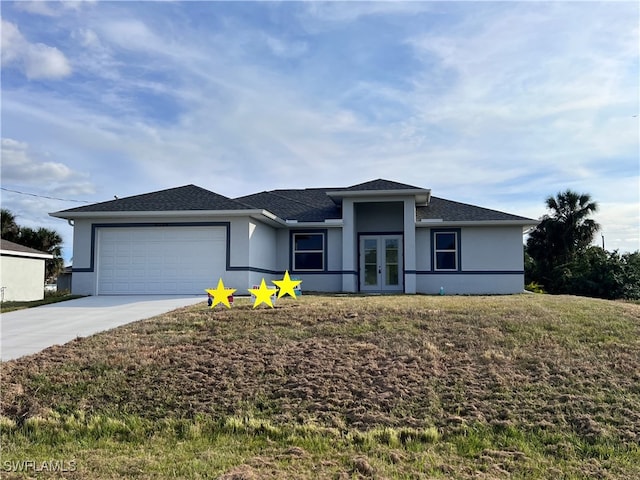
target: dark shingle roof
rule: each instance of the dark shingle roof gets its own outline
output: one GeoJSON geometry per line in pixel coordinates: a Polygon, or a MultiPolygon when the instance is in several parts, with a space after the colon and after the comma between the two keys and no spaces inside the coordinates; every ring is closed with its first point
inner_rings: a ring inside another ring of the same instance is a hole
{"type": "Polygon", "coordinates": [[[444,221],[499,221],[511,220],[520,221],[537,222],[534,220],[519,216],[490,209],[453,201],[431,196],[429,206],[420,206],[416,208],[416,217],[417,221],[424,219],[441,219],[444,221]]]}
{"type": "Polygon", "coordinates": [[[422,188],[383,179],[377,179],[370,181],[366,182],[341,189],[335,189],[333,190],[348,191],[364,191],[387,190],[423,190],[422,188]]]}
{"type": "Polygon", "coordinates": [[[57,213],[102,212],[118,212],[167,211],[200,210],[237,210],[251,208],[237,201],[194,185],[185,186],[118,199],[70,209],[57,213]]]}
{"type": "Polygon", "coordinates": [[[259,193],[238,198],[237,200],[252,205],[256,208],[265,209],[285,220],[312,221],[322,221],[326,219],[337,219],[341,218],[341,212],[338,206],[326,193],[329,189],[307,189],[303,190],[277,190],[259,193]]]}
{"type": "Polygon", "coordinates": [[[46,255],[50,255],[46,252],[45,252],[18,244],[4,239],[0,239],[0,249],[10,251],[31,254],[46,255]]]}
{"type": "Polygon", "coordinates": [[[363,191],[414,190],[422,190],[421,188],[382,179],[378,179],[347,187],[341,188],[337,187],[327,188],[293,189],[283,189],[263,192],[242,197],[235,199],[240,201],[269,211],[283,219],[297,220],[302,222],[315,221],[322,221],[328,219],[338,219],[342,217],[340,206],[328,195],[332,192],[363,191]]]}
{"type": "MultiPolygon", "coordinates": [[[[332,192],[340,192],[408,190],[426,190],[422,188],[382,179],[378,179],[356,185],[340,188],[282,189],[262,192],[232,199],[194,185],[190,185],[139,195],[98,203],[57,212],[54,216],[68,218],[75,213],[106,212],[127,212],[225,210],[265,209],[283,220],[296,220],[302,222],[317,222],[329,219],[339,219],[343,217],[339,203],[330,196],[332,192]]],[[[511,220],[527,222],[536,222],[531,219],[493,210],[431,196],[429,205],[416,207],[417,220],[428,219],[441,219],[445,221],[490,221],[511,220]]]]}

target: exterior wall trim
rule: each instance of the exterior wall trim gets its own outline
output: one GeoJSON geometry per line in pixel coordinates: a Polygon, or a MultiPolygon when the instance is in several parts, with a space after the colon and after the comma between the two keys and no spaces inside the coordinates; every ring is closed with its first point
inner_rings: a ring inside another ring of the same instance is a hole
{"type": "Polygon", "coordinates": [[[417,271],[407,271],[407,273],[412,273],[418,275],[521,275],[525,273],[524,270],[472,270],[466,271],[464,270],[448,271],[415,270],[417,271]]]}
{"type": "Polygon", "coordinates": [[[131,222],[127,223],[91,223],[91,236],[90,263],[89,267],[72,267],[72,272],[87,273],[95,272],[96,234],[98,228],[129,228],[152,227],[181,227],[200,226],[204,227],[209,226],[224,226],[226,229],[226,264],[228,269],[230,262],[230,222],[131,222]]]}
{"type": "Polygon", "coordinates": [[[428,273],[463,273],[461,264],[462,260],[462,249],[461,228],[432,228],[430,232],[430,247],[431,269],[428,273]],[[437,233],[456,233],[456,263],[457,267],[456,270],[436,270],[436,261],[435,252],[436,248],[435,243],[435,238],[437,233]]]}
{"type": "Polygon", "coordinates": [[[343,272],[337,271],[330,272],[328,269],[329,250],[328,245],[328,228],[306,229],[293,229],[289,229],[289,272],[302,275],[313,274],[324,274],[331,273],[338,274],[343,272]],[[293,270],[294,261],[293,263],[294,247],[294,234],[313,234],[321,233],[323,236],[323,270],[293,270]]]}
{"type": "MultiPolygon", "coordinates": [[[[249,266],[235,266],[231,265],[231,235],[230,230],[231,222],[226,221],[222,222],[212,222],[140,222],[118,223],[91,223],[91,238],[90,261],[89,267],[72,267],[72,272],[85,273],[95,273],[96,237],[98,228],[129,228],[154,227],[225,227],[226,233],[226,271],[248,272],[252,272],[276,275],[282,275],[286,272],[283,270],[273,270],[249,266]]],[[[326,270],[328,258],[325,251],[325,270],[321,271],[298,272],[305,275],[344,274],[350,274],[357,275],[357,271],[339,270],[326,270]]],[[[292,237],[292,232],[298,233],[313,232],[324,232],[326,240],[327,229],[314,229],[312,230],[298,231],[290,230],[290,240],[292,237]]]]}
{"type": "Polygon", "coordinates": [[[32,259],[42,260],[53,259],[53,255],[47,254],[21,254],[20,252],[8,251],[3,250],[0,254],[3,257],[23,258],[32,259]]]}

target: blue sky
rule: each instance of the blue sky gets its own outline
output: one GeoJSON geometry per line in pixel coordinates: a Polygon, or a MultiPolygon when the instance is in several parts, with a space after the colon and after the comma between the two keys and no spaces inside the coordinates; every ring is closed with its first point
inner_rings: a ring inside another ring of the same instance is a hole
{"type": "Polygon", "coordinates": [[[545,214],[544,198],[566,189],[589,193],[601,206],[596,218],[602,225],[607,248],[631,252],[640,248],[640,195],[639,4],[635,2],[378,2],[2,2],[2,188],[39,195],[35,197],[2,190],[2,206],[15,212],[21,225],[53,227],[65,237],[65,258],[72,256],[72,227],[46,213],[83,204],[41,197],[96,202],[193,183],[230,197],[279,188],[345,186],[380,177],[432,189],[432,195],[536,218],[545,214]]]}

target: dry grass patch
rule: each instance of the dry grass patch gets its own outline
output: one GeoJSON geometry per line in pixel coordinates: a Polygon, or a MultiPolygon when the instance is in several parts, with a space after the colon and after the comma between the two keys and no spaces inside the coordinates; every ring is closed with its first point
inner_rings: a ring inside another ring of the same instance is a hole
{"type": "Polygon", "coordinates": [[[2,364],[1,414],[5,417],[2,440],[11,458],[42,451],[28,449],[36,439],[50,445],[50,453],[70,439],[59,432],[64,418],[77,416],[77,425],[68,427],[78,439],[102,439],[108,446],[77,450],[92,477],[163,478],[169,459],[157,465],[147,461],[141,471],[108,471],[88,460],[101,452],[115,453],[128,444],[177,461],[194,449],[200,461],[193,470],[180,469],[182,478],[199,478],[206,470],[226,478],[341,478],[373,477],[378,478],[534,478],[596,476],[603,478],[632,478],[640,475],[640,305],[564,296],[520,295],[488,297],[362,296],[308,296],[280,301],[275,309],[257,308],[241,300],[231,309],[208,309],[203,303],[46,350],[42,353],[2,364]],[[94,429],[107,419],[102,436],[94,429]],[[48,419],[34,428],[37,417],[48,419]]]}

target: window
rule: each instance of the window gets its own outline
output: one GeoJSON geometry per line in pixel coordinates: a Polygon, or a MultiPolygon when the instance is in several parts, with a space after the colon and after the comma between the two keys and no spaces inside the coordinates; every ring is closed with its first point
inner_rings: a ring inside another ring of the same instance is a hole
{"type": "Polygon", "coordinates": [[[458,243],[457,232],[434,232],[434,270],[449,270],[453,271],[458,270],[458,243]]]}
{"type": "Polygon", "coordinates": [[[293,270],[305,270],[309,271],[314,270],[319,271],[324,270],[324,233],[293,233],[293,270]]]}

